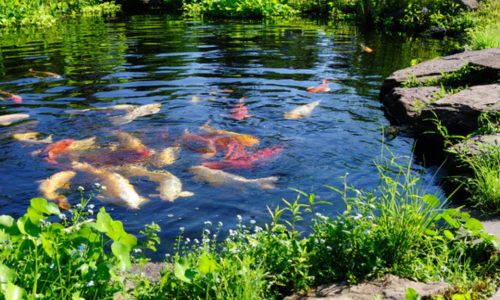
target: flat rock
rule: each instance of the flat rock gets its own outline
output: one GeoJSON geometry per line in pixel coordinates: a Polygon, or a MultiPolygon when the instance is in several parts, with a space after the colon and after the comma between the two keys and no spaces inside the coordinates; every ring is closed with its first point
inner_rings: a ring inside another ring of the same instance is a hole
{"type": "Polygon", "coordinates": [[[430,123],[428,119],[436,118],[440,120],[442,125],[445,126],[450,134],[467,135],[478,129],[478,117],[483,113],[487,111],[495,110],[500,110],[500,84],[492,84],[488,85],[483,85],[473,86],[468,89],[435,101],[422,109],[416,120],[415,127],[417,133],[421,133],[429,130],[433,130],[435,126],[430,123]]]}
{"type": "Polygon", "coordinates": [[[466,51],[456,54],[423,62],[411,67],[396,71],[387,78],[385,80],[381,88],[380,95],[381,101],[393,88],[398,87],[412,75],[416,77],[420,81],[425,82],[429,78],[438,78],[442,76],[441,73],[452,72],[471,62],[480,62],[484,63],[490,61],[496,61],[500,55],[500,47],[476,51],[466,51]]]}
{"type": "Polygon", "coordinates": [[[460,7],[461,7],[467,10],[474,10],[478,8],[479,4],[477,0],[455,0],[456,3],[460,5],[460,7]]]}
{"type": "Polygon", "coordinates": [[[285,298],[285,300],[310,300],[317,299],[356,300],[372,300],[375,295],[380,295],[382,299],[391,300],[405,300],[405,295],[407,288],[414,288],[421,297],[427,297],[442,293],[449,288],[449,284],[443,282],[435,283],[416,282],[409,279],[397,277],[393,275],[389,275],[384,278],[362,283],[352,286],[348,286],[347,284],[337,283],[319,286],[308,295],[293,295],[285,298]]]}
{"type": "Polygon", "coordinates": [[[454,151],[460,151],[460,152],[468,155],[471,154],[478,154],[484,151],[487,147],[491,145],[495,145],[500,146],[500,133],[489,135],[475,135],[460,143],[456,145],[453,149],[457,149],[447,154],[448,159],[446,163],[446,169],[451,172],[457,174],[468,174],[472,172],[472,170],[467,164],[463,162],[460,158],[454,151]]]}
{"type": "Polygon", "coordinates": [[[441,91],[441,88],[435,87],[420,87],[416,88],[394,88],[384,97],[382,101],[387,110],[388,114],[390,115],[401,124],[408,124],[412,125],[415,123],[416,119],[420,113],[421,109],[431,103],[436,96],[436,93],[441,91]]]}

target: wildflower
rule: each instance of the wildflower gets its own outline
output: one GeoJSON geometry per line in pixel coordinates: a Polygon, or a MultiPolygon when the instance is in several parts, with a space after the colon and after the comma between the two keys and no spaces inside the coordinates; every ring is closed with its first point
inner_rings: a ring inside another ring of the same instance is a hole
{"type": "Polygon", "coordinates": [[[92,280],[90,280],[86,286],[86,287],[90,287],[94,285],[94,281],[92,280]]]}
{"type": "Polygon", "coordinates": [[[88,213],[90,214],[94,214],[94,211],[92,209],[88,209],[88,213]]]}
{"type": "Polygon", "coordinates": [[[360,214],[358,214],[352,218],[355,220],[359,220],[358,219],[362,218],[362,215],[360,214]]]}
{"type": "Polygon", "coordinates": [[[325,243],[325,240],[323,239],[319,240],[322,242],[320,243],[325,243]]]}
{"type": "Polygon", "coordinates": [[[82,205],[81,204],[77,204],[76,207],[80,209],[82,208],[82,205]]]}
{"type": "Polygon", "coordinates": [[[209,221],[204,222],[204,224],[210,226],[213,224],[209,221]]]}
{"type": "Polygon", "coordinates": [[[185,241],[186,244],[190,242],[190,238],[186,238],[185,241]]]}
{"type": "Polygon", "coordinates": [[[94,183],[94,184],[98,189],[100,186],[100,184],[98,183],[94,183]]]}
{"type": "Polygon", "coordinates": [[[429,10],[425,7],[422,8],[422,13],[427,13],[429,10]]]}
{"type": "Polygon", "coordinates": [[[95,206],[96,205],[90,204],[87,206],[91,209],[93,209],[95,206]]]}
{"type": "Polygon", "coordinates": [[[142,251],[142,250],[138,248],[133,250],[135,253],[141,253],[142,251]]]}
{"type": "Polygon", "coordinates": [[[54,264],[53,262],[49,267],[51,269],[53,269],[55,265],[54,264]]]}
{"type": "Polygon", "coordinates": [[[360,191],[357,189],[355,189],[356,194],[361,195],[361,191],[360,191]]]}
{"type": "Polygon", "coordinates": [[[64,220],[68,219],[67,218],[65,214],[60,214],[58,215],[59,219],[64,220]]]}
{"type": "Polygon", "coordinates": [[[106,186],[102,185],[104,186],[101,186],[101,188],[104,192],[105,191],[107,190],[106,186]]]}
{"type": "Polygon", "coordinates": [[[375,209],[376,208],[375,205],[371,204],[369,204],[369,206],[370,208],[375,209]]]}
{"type": "Polygon", "coordinates": [[[171,254],[167,253],[166,252],[165,257],[170,257],[170,255],[171,254]]]}
{"type": "Polygon", "coordinates": [[[229,231],[230,236],[233,236],[237,234],[237,232],[231,229],[229,231]]]}
{"type": "Polygon", "coordinates": [[[255,226],[254,230],[255,232],[259,232],[263,230],[261,227],[257,226],[255,226]]]}
{"type": "Polygon", "coordinates": [[[271,282],[270,281],[268,285],[271,286],[275,283],[272,281],[271,282]]]}
{"type": "Polygon", "coordinates": [[[237,215],[237,217],[239,220],[240,222],[242,219],[241,215],[237,215]]]}
{"type": "Polygon", "coordinates": [[[207,233],[205,234],[210,234],[210,230],[208,229],[203,230],[207,233]]]}
{"type": "Polygon", "coordinates": [[[332,250],[332,247],[330,246],[325,247],[328,249],[326,250],[332,250]]]}
{"type": "Polygon", "coordinates": [[[199,240],[195,238],[194,241],[196,244],[199,244],[199,240]]]}
{"type": "Polygon", "coordinates": [[[216,281],[218,283],[220,283],[221,282],[219,278],[217,278],[216,281]]]}
{"type": "Polygon", "coordinates": [[[289,258],[288,263],[291,263],[294,262],[290,259],[289,258]]]}
{"type": "Polygon", "coordinates": [[[78,188],[79,191],[84,191],[84,187],[80,186],[78,188]]]}
{"type": "Polygon", "coordinates": [[[180,229],[179,227],[180,231],[184,231],[185,229],[185,227],[180,227],[180,229]]]}
{"type": "Polygon", "coordinates": [[[255,224],[257,222],[255,220],[251,220],[250,222],[251,224],[255,224]]]}
{"type": "Polygon", "coordinates": [[[219,226],[223,226],[223,224],[220,220],[218,223],[219,226]]]}
{"type": "Polygon", "coordinates": [[[249,243],[252,247],[256,247],[259,245],[254,241],[250,241],[249,243]]]}
{"type": "Polygon", "coordinates": [[[317,245],[319,243],[318,239],[315,239],[314,241],[317,245]]]}
{"type": "Polygon", "coordinates": [[[71,209],[70,209],[67,211],[71,214],[73,214],[75,212],[71,209]]]}
{"type": "Polygon", "coordinates": [[[370,231],[368,229],[364,231],[363,234],[364,235],[366,235],[370,233],[370,231]]]}
{"type": "Polygon", "coordinates": [[[78,248],[79,253],[80,252],[83,252],[85,248],[85,244],[80,244],[78,248]]]}

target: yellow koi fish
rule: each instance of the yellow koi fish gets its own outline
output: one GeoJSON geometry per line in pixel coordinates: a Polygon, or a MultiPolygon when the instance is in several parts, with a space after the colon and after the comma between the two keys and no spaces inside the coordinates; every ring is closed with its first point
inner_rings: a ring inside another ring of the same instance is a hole
{"type": "Polygon", "coordinates": [[[49,178],[42,181],[41,182],[38,189],[42,196],[49,200],[55,200],[62,209],[69,209],[71,206],[67,201],[66,197],[57,193],[57,190],[61,188],[69,188],[69,183],[73,177],[75,177],[76,173],[72,171],[63,171],[53,175],[49,178]]]}
{"type": "Polygon", "coordinates": [[[319,100],[305,105],[303,105],[290,111],[285,113],[284,116],[285,119],[296,119],[310,116],[314,108],[320,104],[321,100],[319,100]]]}
{"type": "Polygon", "coordinates": [[[0,125],[7,126],[13,123],[23,119],[29,118],[29,115],[27,114],[7,114],[9,115],[4,115],[0,116],[0,125]]]}
{"type": "Polygon", "coordinates": [[[247,186],[256,186],[262,189],[271,189],[275,188],[274,182],[276,182],[279,178],[275,176],[263,178],[255,179],[247,179],[241,176],[236,175],[232,174],[219,170],[215,170],[208,168],[204,166],[191,166],[187,171],[195,174],[194,179],[198,181],[207,181],[212,186],[230,186],[239,188],[247,186]]]}
{"type": "Polygon", "coordinates": [[[26,133],[13,134],[14,139],[24,142],[37,143],[45,143],[49,144],[53,142],[52,139],[52,135],[51,135],[44,139],[37,139],[37,136],[41,133],[35,132],[30,132],[26,133]]]}

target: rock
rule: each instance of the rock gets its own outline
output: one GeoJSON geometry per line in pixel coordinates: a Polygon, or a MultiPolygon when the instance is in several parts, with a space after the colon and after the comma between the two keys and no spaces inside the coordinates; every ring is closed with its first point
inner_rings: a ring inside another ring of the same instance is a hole
{"type": "Polygon", "coordinates": [[[424,82],[429,78],[440,78],[442,72],[452,72],[471,62],[486,62],[490,60],[496,60],[500,54],[500,48],[493,48],[489,49],[476,51],[467,51],[437,59],[426,61],[405,69],[400,70],[395,72],[385,79],[380,92],[380,100],[382,100],[393,88],[398,87],[412,75],[416,77],[419,81],[424,82]]]}
{"type": "Polygon", "coordinates": [[[444,37],[444,34],[445,36],[447,30],[446,29],[445,27],[433,27],[429,29],[428,29],[426,33],[430,36],[433,37],[437,38],[444,37]]]}
{"type": "Polygon", "coordinates": [[[478,8],[478,6],[479,2],[476,0],[455,0],[456,3],[460,5],[461,8],[465,9],[471,11],[469,10],[474,10],[478,8]]]}
{"type": "Polygon", "coordinates": [[[422,298],[442,293],[449,288],[449,284],[444,282],[434,283],[430,283],[416,282],[405,278],[401,278],[393,275],[389,275],[384,278],[358,284],[352,287],[342,283],[336,283],[328,285],[323,285],[318,287],[308,295],[293,295],[285,298],[285,300],[311,300],[315,299],[356,300],[372,300],[375,295],[380,295],[382,299],[391,300],[405,300],[405,295],[407,288],[414,288],[422,298]]]}
{"type": "Polygon", "coordinates": [[[436,93],[441,91],[441,88],[435,87],[419,87],[417,88],[394,88],[384,97],[382,101],[386,108],[388,114],[396,120],[400,124],[408,124],[413,125],[420,112],[421,109],[433,101],[436,93]]]}
{"type": "Polygon", "coordinates": [[[448,159],[446,163],[446,168],[451,172],[457,174],[467,174],[472,172],[472,169],[466,163],[461,160],[459,155],[458,155],[453,152],[457,151],[465,155],[478,154],[484,152],[488,146],[500,146],[500,133],[489,135],[477,135],[473,136],[449,149],[454,151],[448,153],[448,159]]]}
{"type": "Polygon", "coordinates": [[[440,123],[448,129],[449,134],[456,135],[467,135],[478,129],[478,118],[482,113],[496,109],[500,109],[500,83],[496,84],[473,86],[468,89],[435,101],[422,109],[416,120],[415,127],[417,134],[430,130],[434,130],[435,126],[427,120],[436,118],[442,122],[440,123]]]}

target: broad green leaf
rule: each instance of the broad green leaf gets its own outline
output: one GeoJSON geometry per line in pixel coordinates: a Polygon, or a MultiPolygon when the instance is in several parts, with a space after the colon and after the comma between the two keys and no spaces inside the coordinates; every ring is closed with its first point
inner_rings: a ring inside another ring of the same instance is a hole
{"type": "Polygon", "coordinates": [[[186,260],[182,258],[178,261],[180,262],[175,262],[174,269],[174,275],[179,279],[185,282],[190,283],[191,283],[194,276],[188,276],[190,277],[186,276],[193,273],[191,272],[187,272],[189,271],[188,264],[186,260]]]}
{"type": "Polygon", "coordinates": [[[451,240],[455,239],[454,238],[454,237],[453,233],[448,230],[444,230],[444,233],[445,237],[451,240]]]}
{"type": "Polygon", "coordinates": [[[436,196],[429,194],[427,194],[422,197],[422,200],[430,206],[434,208],[439,206],[440,203],[438,198],[436,196]]]}
{"type": "Polygon", "coordinates": [[[10,240],[11,239],[10,235],[1,231],[0,232],[0,243],[2,243],[10,240]]]}
{"type": "Polygon", "coordinates": [[[46,219],[47,218],[42,215],[35,209],[31,207],[28,207],[27,212],[25,215],[25,216],[29,216],[28,217],[32,223],[37,225],[40,223],[40,219],[41,220],[45,221],[46,219]]]}
{"type": "Polygon", "coordinates": [[[76,291],[78,292],[74,292],[72,295],[72,296],[71,300],[86,300],[80,296],[80,291],[76,291]]]}
{"type": "Polygon", "coordinates": [[[45,214],[49,215],[56,214],[60,214],[60,210],[59,209],[55,203],[49,203],[46,199],[38,197],[39,198],[35,198],[31,199],[30,203],[32,208],[36,210],[39,214],[45,214]]]}
{"type": "Polygon", "coordinates": [[[412,288],[408,288],[406,289],[405,300],[418,300],[420,299],[420,295],[412,288]]]}
{"type": "Polygon", "coordinates": [[[476,231],[484,229],[484,227],[481,222],[476,219],[472,218],[471,218],[467,220],[464,226],[466,230],[471,230],[476,231]]]}
{"type": "Polygon", "coordinates": [[[2,264],[0,264],[0,277],[1,289],[4,294],[7,288],[7,283],[9,282],[13,282],[16,280],[17,276],[16,272],[8,267],[2,264]]]}
{"type": "Polygon", "coordinates": [[[54,249],[53,241],[50,237],[48,238],[42,235],[41,239],[43,248],[45,251],[49,256],[50,257],[54,257],[54,255],[56,251],[55,247],[54,249]]]}
{"type": "Polygon", "coordinates": [[[450,215],[445,212],[446,213],[441,214],[442,218],[451,226],[456,229],[460,228],[460,224],[457,220],[453,219],[450,215]]]}
{"type": "Polygon", "coordinates": [[[105,234],[114,241],[119,241],[128,246],[130,251],[137,243],[137,239],[134,235],[128,234],[124,231],[122,222],[120,221],[112,221],[109,226],[110,230],[105,234]]]}
{"type": "Polygon", "coordinates": [[[430,229],[426,229],[425,232],[426,235],[430,236],[434,236],[438,233],[435,231],[430,229]]]}
{"type": "Polygon", "coordinates": [[[29,235],[34,237],[38,237],[40,233],[40,228],[32,223],[29,218],[29,217],[25,215],[19,219],[18,218],[17,224],[19,229],[21,233],[25,235],[29,235]]]}
{"type": "Polygon", "coordinates": [[[28,298],[26,292],[23,288],[17,286],[10,282],[7,283],[7,288],[5,294],[5,300],[27,300],[28,298]]]}
{"type": "Polygon", "coordinates": [[[204,254],[203,254],[199,262],[198,268],[200,272],[204,273],[205,274],[212,273],[220,269],[222,267],[213,259],[208,257],[208,255],[204,254]]]}
{"type": "Polygon", "coordinates": [[[91,228],[87,227],[84,227],[79,230],[78,231],[72,238],[82,238],[86,240],[91,243],[99,242],[100,240],[100,235],[96,234],[91,228]]]}
{"type": "Polygon", "coordinates": [[[14,226],[14,218],[10,217],[12,216],[5,215],[1,215],[0,218],[0,228],[12,228],[10,227],[14,226]]]}
{"type": "Polygon", "coordinates": [[[411,63],[411,66],[413,66],[419,63],[419,60],[417,59],[412,59],[410,63],[411,63]]]}
{"type": "Polygon", "coordinates": [[[109,231],[111,229],[110,224],[113,221],[111,217],[108,213],[105,212],[105,208],[103,207],[102,207],[97,215],[97,222],[96,229],[100,232],[105,233],[109,231]]]}
{"type": "Polygon", "coordinates": [[[130,255],[130,250],[127,245],[124,244],[118,241],[117,241],[112,244],[111,248],[114,255],[118,258],[119,262],[119,268],[121,271],[125,271],[130,269],[131,268],[130,255]]]}

